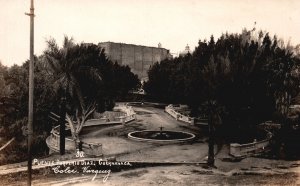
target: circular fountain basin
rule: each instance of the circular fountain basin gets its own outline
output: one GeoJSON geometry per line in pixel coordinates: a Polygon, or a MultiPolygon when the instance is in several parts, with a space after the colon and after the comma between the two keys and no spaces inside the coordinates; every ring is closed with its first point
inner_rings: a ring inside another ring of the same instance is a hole
{"type": "Polygon", "coordinates": [[[174,143],[190,141],[194,139],[195,137],[195,135],[191,133],[179,131],[161,131],[149,130],[145,130],[143,131],[137,131],[131,132],[128,134],[128,138],[139,141],[151,142],[158,143],[174,143]]]}

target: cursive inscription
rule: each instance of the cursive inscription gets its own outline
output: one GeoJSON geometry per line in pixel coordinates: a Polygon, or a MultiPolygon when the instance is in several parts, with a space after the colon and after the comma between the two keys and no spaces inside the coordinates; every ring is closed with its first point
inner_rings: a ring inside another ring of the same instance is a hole
{"type": "Polygon", "coordinates": [[[89,166],[84,167],[82,169],[83,173],[95,174],[93,178],[92,177],[92,181],[94,181],[98,174],[106,174],[103,179],[103,182],[106,182],[111,172],[111,170],[105,170],[93,169],[89,166]]]}
{"type": "Polygon", "coordinates": [[[103,182],[106,182],[112,171],[109,167],[118,166],[116,167],[123,166],[131,166],[133,165],[129,162],[109,161],[101,159],[96,160],[83,160],[85,159],[77,160],[61,161],[57,159],[55,160],[43,160],[33,159],[33,164],[35,165],[42,166],[51,167],[51,168],[55,174],[80,174],[78,173],[87,174],[94,174],[93,178],[92,176],[92,181],[96,180],[97,175],[101,175],[100,174],[104,175],[103,180],[103,182]],[[102,166],[103,169],[100,168],[94,167],[98,165],[102,166]]]}
{"type": "Polygon", "coordinates": [[[79,173],[77,170],[73,169],[69,168],[71,167],[55,166],[57,167],[53,167],[52,170],[55,171],[53,172],[57,174],[58,173],[72,174],[79,173]]]}

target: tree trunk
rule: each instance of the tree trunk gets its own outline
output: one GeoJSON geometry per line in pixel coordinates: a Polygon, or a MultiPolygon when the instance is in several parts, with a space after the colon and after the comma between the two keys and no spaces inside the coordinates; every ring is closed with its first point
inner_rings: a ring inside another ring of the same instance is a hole
{"type": "Polygon", "coordinates": [[[214,124],[212,123],[210,124],[209,125],[209,142],[208,146],[209,144],[208,155],[208,160],[207,162],[208,166],[213,167],[214,167],[214,163],[215,159],[214,154],[214,143],[215,145],[214,132],[213,128],[214,127],[210,126],[214,124]]]}
{"type": "Polygon", "coordinates": [[[65,154],[65,124],[66,120],[65,122],[66,110],[66,101],[65,97],[62,97],[61,100],[60,115],[60,119],[59,124],[60,122],[60,154],[63,155],[65,154]]]}
{"type": "Polygon", "coordinates": [[[84,101],[84,99],[80,90],[77,86],[75,86],[75,90],[79,101],[79,103],[81,107],[80,109],[82,110],[82,113],[85,107],[86,107],[84,101]]]}
{"type": "Polygon", "coordinates": [[[209,106],[209,118],[208,122],[209,132],[209,136],[208,153],[208,158],[207,162],[208,166],[213,167],[214,167],[215,158],[214,155],[215,155],[214,153],[215,135],[215,129],[216,115],[214,114],[218,114],[215,112],[217,112],[214,104],[216,103],[211,103],[209,106]]]}

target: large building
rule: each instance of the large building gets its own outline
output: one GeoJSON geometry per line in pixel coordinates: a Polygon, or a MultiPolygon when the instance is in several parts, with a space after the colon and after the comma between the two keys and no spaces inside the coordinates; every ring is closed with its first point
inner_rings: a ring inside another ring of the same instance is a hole
{"type": "Polygon", "coordinates": [[[180,52],[179,55],[180,56],[184,56],[188,54],[192,54],[192,53],[189,46],[188,45],[187,43],[187,47],[186,45],[185,50],[180,52]]]}
{"type": "Polygon", "coordinates": [[[147,78],[147,71],[149,70],[150,66],[157,62],[159,62],[163,60],[168,58],[172,58],[170,51],[164,48],[161,48],[161,44],[158,45],[158,47],[151,47],[138,45],[121,43],[107,42],[102,42],[98,44],[100,47],[105,49],[105,52],[108,58],[114,62],[116,61],[118,64],[123,65],[128,65],[133,73],[137,74],[140,79],[144,79],[147,78]]]}

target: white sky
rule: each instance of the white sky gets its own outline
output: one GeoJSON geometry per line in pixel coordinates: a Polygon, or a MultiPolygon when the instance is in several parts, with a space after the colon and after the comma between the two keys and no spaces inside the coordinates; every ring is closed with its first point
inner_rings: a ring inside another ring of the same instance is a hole
{"type": "MultiPolygon", "coordinates": [[[[156,46],[160,42],[164,48],[170,49],[173,54],[183,50],[188,43],[193,50],[197,44],[199,39],[203,40],[213,34],[215,38],[219,37],[221,33],[230,32],[241,32],[242,28],[253,28],[255,20],[257,23],[256,28],[268,31],[272,34],[276,34],[286,41],[290,39],[292,44],[296,45],[300,43],[300,0],[200,0],[35,0],[35,54],[40,55],[46,46],[45,40],[51,36],[61,45],[64,35],[71,36],[78,42],[90,42],[95,43],[106,41],[129,43],[150,46],[156,46]]],[[[0,61],[5,65],[10,66],[14,64],[22,64],[25,60],[29,58],[29,17],[23,13],[29,12],[30,0],[0,0],[0,61]]]]}

